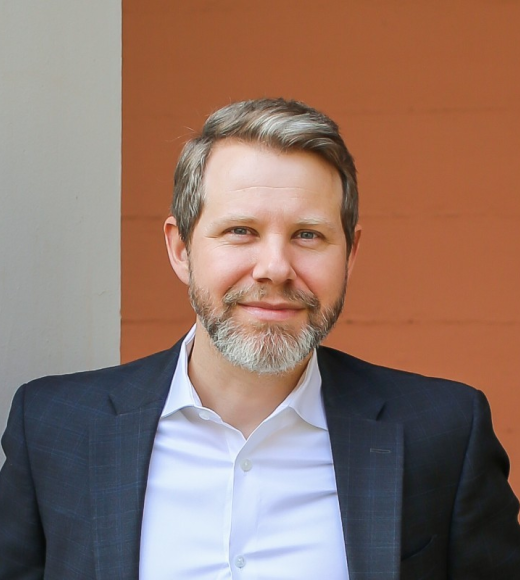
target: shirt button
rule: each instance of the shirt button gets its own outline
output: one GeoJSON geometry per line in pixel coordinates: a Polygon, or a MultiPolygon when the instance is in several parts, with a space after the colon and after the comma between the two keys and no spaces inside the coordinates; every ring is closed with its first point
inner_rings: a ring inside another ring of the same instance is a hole
{"type": "Polygon", "coordinates": [[[237,568],[241,569],[245,567],[246,563],[245,557],[240,555],[235,558],[235,564],[237,568]]]}
{"type": "Polygon", "coordinates": [[[241,463],[240,465],[243,471],[246,472],[250,471],[251,470],[253,466],[252,462],[248,459],[244,459],[241,463]]]}
{"type": "Polygon", "coordinates": [[[210,415],[206,410],[205,412],[204,410],[199,412],[199,417],[204,420],[208,420],[210,419],[210,415]]]}

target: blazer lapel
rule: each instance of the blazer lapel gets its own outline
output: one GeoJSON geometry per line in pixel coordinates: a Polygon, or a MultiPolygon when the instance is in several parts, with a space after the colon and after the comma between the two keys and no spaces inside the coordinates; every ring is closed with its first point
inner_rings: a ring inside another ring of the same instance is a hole
{"type": "Polygon", "coordinates": [[[151,358],[149,363],[145,363],[137,373],[129,375],[110,395],[115,414],[95,419],[91,424],[90,441],[90,467],[91,503],[93,518],[93,540],[96,568],[96,580],[138,580],[141,525],[149,464],[158,422],[165,402],[178,357],[178,345],[171,351],[151,358]]]}
{"type": "Polygon", "coordinates": [[[346,358],[336,359],[320,348],[319,359],[323,385],[323,393],[333,455],[339,501],[342,518],[350,580],[398,580],[400,563],[401,521],[403,464],[403,433],[401,424],[377,421],[385,406],[385,400],[377,395],[377,390],[367,377],[350,369],[345,363],[346,358]]]}

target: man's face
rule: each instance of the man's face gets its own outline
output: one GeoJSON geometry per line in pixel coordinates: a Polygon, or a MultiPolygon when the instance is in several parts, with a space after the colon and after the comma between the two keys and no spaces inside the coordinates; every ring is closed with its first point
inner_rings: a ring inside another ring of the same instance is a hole
{"type": "Polygon", "coordinates": [[[232,363],[257,373],[277,373],[290,370],[303,361],[331,329],[342,309],[347,277],[347,247],[341,220],[342,185],[338,172],[320,157],[306,152],[282,153],[261,147],[230,140],[219,143],[212,152],[207,164],[204,181],[205,199],[203,211],[193,233],[188,256],[190,298],[198,318],[198,328],[202,325],[213,344],[232,363]]]}

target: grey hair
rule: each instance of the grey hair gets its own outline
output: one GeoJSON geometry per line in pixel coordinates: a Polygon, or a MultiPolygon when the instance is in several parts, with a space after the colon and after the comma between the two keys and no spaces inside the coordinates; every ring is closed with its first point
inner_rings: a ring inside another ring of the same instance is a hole
{"type": "Polygon", "coordinates": [[[257,143],[281,152],[300,151],[314,152],[338,170],[342,181],[343,197],[341,216],[349,253],[352,247],[358,216],[358,196],[356,170],[353,158],[340,135],[338,125],[324,114],[301,102],[291,100],[263,98],[229,104],[209,116],[200,134],[187,142],[182,151],[174,174],[174,193],[171,211],[176,220],[180,235],[188,248],[194,228],[202,212],[204,200],[203,180],[206,163],[215,144],[225,139],[235,139],[248,143],[257,143]]]}

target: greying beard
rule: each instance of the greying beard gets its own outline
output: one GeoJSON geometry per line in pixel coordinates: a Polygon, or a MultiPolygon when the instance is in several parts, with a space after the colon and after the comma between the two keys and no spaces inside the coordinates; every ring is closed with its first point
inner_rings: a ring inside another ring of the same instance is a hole
{"type": "Polygon", "coordinates": [[[319,300],[314,295],[288,289],[283,290],[282,297],[298,306],[304,306],[309,314],[309,321],[301,330],[295,333],[282,323],[252,323],[246,326],[233,319],[232,312],[239,302],[243,302],[247,296],[247,301],[261,301],[268,293],[267,288],[254,286],[241,290],[229,290],[223,298],[224,309],[221,314],[217,314],[216,309],[212,307],[209,293],[196,287],[191,276],[189,290],[189,296],[192,305],[216,349],[232,364],[257,374],[281,374],[292,370],[316,348],[332,329],[343,309],[346,286],[346,280],[340,296],[332,307],[322,310],[319,300]]]}

